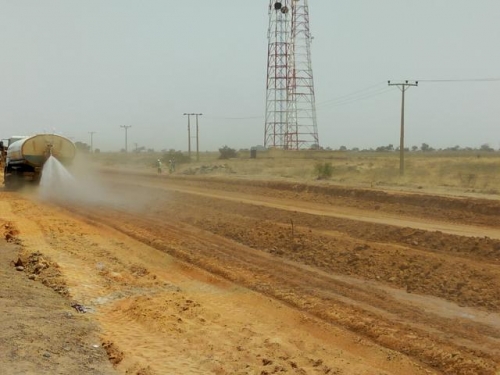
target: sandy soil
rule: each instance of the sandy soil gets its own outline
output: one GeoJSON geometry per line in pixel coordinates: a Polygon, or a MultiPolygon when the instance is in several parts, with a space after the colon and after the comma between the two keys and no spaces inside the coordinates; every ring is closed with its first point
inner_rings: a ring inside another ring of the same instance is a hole
{"type": "MultiPolygon", "coordinates": [[[[90,309],[83,317],[100,329],[100,350],[106,350],[116,372],[123,374],[452,374],[500,374],[500,202],[481,199],[379,191],[224,179],[159,177],[150,174],[108,174],[105,187],[84,201],[42,202],[32,193],[0,192],[1,203],[0,219],[7,240],[17,242],[28,263],[29,255],[38,252],[60,272],[44,283],[66,296],[66,307],[74,301],[90,309]]],[[[34,271],[39,262],[24,271],[25,281],[37,286],[45,270],[34,271]],[[34,273],[37,280],[27,280],[34,273]]],[[[0,357],[0,368],[12,368],[16,358],[0,357]]],[[[23,343],[29,348],[35,344],[28,340],[23,343]]],[[[57,326],[60,322],[53,318],[48,321],[57,326]]],[[[10,307],[0,305],[2,314],[10,307]]]]}
{"type": "MultiPolygon", "coordinates": [[[[36,253],[23,258],[26,269],[32,275],[36,274],[37,281],[28,279],[25,273],[17,270],[11,262],[19,261],[19,248],[13,244],[0,244],[0,251],[0,373],[5,374],[95,374],[116,374],[108,360],[107,354],[101,346],[98,327],[95,321],[85,314],[77,312],[65,296],[66,290],[56,265],[36,253]],[[44,285],[53,286],[58,292],[44,285]]],[[[12,229],[8,223],[2,223],[2,234],[12,242],[12,229]]]]}

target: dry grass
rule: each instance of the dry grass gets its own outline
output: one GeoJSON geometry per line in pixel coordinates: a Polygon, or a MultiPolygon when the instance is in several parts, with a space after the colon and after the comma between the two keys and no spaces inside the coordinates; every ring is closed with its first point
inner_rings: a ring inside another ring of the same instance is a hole
{"type": "MultiPolygon", "coordinates": [[[[249,153],[241,154],[236,159],[220,160],[218,152],[201,153],[199,162],[178,165],[177,173],[196,173],[205,166],[204,173],[215,174],[229,174],[243,178],[268,179],[281,179],[294,180],[312,183],[330,183],[361,186],[392,188],[403,188],[433,190],[440,190],[444,192],[464,192],[496,195],[500,195],[500,152],[410,152],[405,155],[405,175],[399,176],[399,154],[395,152],[380,153],[327,151],[319,152],[315,151],[285,152],[277,149],[265,152],[258,152],[257,159],[250,159],[249,153]],[[319,182],[317,168],[318,163],[331,164],[333,171],[331,178],[319,182]],[[211,168],[223,165],[227,168],[211,168]]],[[[104,153],[92,155],[93,160],[101,165],[119,168],[146,169],[153,171],[155,167],[155,159],[161,158],[161,154],[112,154],[104,153]]]]}

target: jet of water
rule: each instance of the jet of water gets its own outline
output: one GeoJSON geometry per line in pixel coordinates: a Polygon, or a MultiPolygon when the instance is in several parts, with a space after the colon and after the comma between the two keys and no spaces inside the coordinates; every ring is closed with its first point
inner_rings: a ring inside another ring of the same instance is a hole
{"type": "Polygon", "coordinates": [[[49,199],[53,198],[60,199],[65,199],[70,198],[72,193],[74,193],[77,186],[76,180],[66,168],[55,157],[51,155],[44,164],[40,184],[40,193],[42,198],[49,199]]]}

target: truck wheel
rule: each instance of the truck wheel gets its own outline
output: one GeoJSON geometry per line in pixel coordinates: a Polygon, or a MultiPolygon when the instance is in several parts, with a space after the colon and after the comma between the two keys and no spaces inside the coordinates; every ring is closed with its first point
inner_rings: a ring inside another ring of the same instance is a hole
{"type": "Polygon", "coordinates": [[[20,188],[21,184],[21,180],[13,170],[9,168],[6,168],[4,172],[4,184],[6,189],[9,190],[16,190],[20,188]]]}

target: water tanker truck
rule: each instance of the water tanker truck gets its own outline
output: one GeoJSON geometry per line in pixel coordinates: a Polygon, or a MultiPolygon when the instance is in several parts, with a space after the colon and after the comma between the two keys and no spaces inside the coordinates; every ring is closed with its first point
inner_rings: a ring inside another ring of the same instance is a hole
{"type": "Polygon", "coordinates": [[[39,183],[43,167],[47,159],[52,156],[58,159],[62,164],[67,165],[74,159],[76,152],[76,147],[72,141],[64,137],[53,134],[40,134],[28,137],[16,137],[10,138],[6,154],[4,170],[4,183],[6,188],[13,189],[20,187],[26,182],[39,183]]]}

